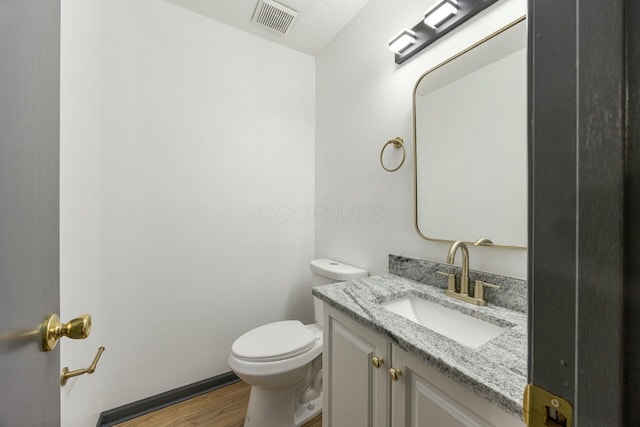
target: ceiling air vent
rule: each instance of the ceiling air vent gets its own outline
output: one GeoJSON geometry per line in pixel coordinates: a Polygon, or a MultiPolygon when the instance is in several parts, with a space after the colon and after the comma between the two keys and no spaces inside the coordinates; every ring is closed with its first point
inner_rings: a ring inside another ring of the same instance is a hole
{"type": "Polygon", "coordinates": [[[260,0],[258,3],[252,20],[259,25],[278,33],[285,36],[289,31],[298,16],[298,12],[272,0],[260,0]]]}

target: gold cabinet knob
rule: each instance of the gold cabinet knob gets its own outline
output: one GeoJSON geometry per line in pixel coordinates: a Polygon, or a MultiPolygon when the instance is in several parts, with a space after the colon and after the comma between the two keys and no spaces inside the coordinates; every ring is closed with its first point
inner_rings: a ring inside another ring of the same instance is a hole
{"type": "Polygon", "coordinates": [[[389,374],[392,381],[398,381],[400,376],[402,375],[402,373],[400,369],[392,368],[389,370],[389,374]]]}
{"type": "Polygon", "coordinates": [[[58,314],[52,314],[45,319],[41,325],[41,329],[42,347],[44,351],[48,351],[52,350],[56,347],[58,340],[64,336],[74,339],[83,339],[89,336],[91,329],[91,316],[87,314],[79,316],[64,324],[60,322],[58,314]]]}
{"type": "Polygon", "coordinates": [[[381,357],[374,356],[372,359],[372,363],[373,365],[376,369],[380,368],[383,364],[384,363],[384,359],[381,357]]]}

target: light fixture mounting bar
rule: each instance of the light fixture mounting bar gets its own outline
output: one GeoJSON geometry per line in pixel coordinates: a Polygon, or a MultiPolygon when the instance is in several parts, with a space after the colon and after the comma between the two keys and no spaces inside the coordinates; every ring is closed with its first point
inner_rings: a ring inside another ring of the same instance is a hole
{"type": "Polygon", "coordinates": [[[408,60],[423,49],[468,20],[480,12],[498,1],[499,0],[457,0],[457,13],[444,21],[437,28],[433,28],[424,23],[423,18],[411,29],[416,35],[416,40],[414,44],[408,47],[400,53],[395,53],[395,63],[400,64],[408,60]]]}

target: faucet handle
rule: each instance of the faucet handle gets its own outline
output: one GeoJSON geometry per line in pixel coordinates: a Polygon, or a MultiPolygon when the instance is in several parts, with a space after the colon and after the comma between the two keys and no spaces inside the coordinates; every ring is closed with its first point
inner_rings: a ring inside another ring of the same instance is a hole
{"type": "Polygon", "coordinates": [[[447,286],[448,284],[447,290],[455,292],[455,274],[453,273],[449,273],[441,271],[436,271],[436,273],[448,277],[448,281],[447,286]]]}
{"type": "Polygon", "coordinates": [[[485,287],[497,289],[500,289],[500,286],[482,281],[483,280],[476,280],[475,283],[474,294],[474,298],[482,305],[486,305],[486,302],[484,298],[484,289],[485,287]]]}

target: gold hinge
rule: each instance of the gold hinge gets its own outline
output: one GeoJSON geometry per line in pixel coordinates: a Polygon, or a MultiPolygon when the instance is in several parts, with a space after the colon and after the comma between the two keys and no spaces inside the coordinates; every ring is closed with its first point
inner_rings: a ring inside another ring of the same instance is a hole
{"type": "Polygon", "coordinates": [[[573,409],[571,404],[565,399],[547,391],[533,384],[528,384],[525,389],[523,399],[523,408],[525,425],[529,427],[540,427],[544,426],[557,427],[572,427],[573,409]]]}

